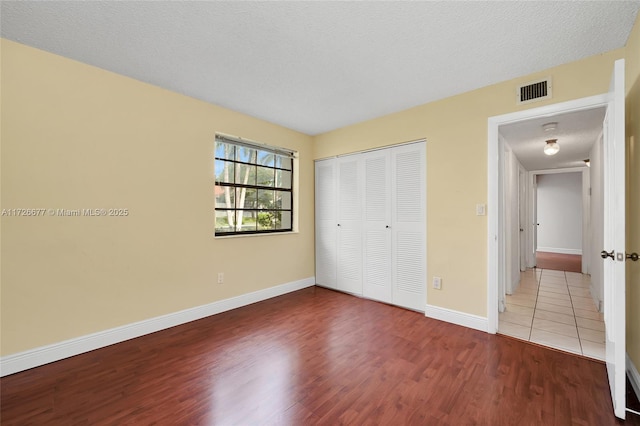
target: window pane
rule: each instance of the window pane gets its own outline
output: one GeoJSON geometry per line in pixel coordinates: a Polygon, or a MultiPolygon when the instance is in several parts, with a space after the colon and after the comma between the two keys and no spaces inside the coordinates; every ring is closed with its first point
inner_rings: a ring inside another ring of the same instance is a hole
{"type": "Polygon", "coordinates": [[[277,170],[276,171],[275,182],[275,186],[279,188],[284,188],[291,189],[291,175],[292,175],[291,171],[277,170]]]}
{"type": "Polygon", "coordinates": [[[257,190],[252,188],[236,188],[236,202],[237,208],[242,209],[240,208],[249,209],[253,209],[257,208],[257,190]]]}
{"type": "Polygon", "coordinates": [[[280,209],[286,209],[290,210],[292,203],[292,199],[291,201],[292,196],[291,192],[279,191],[275,191],[275,208],[280,209]]]}
{"type": "Polygon", "coordinates": [[[257,153],[256,149],[240,146],[236,146],[236,160],[247,163],[256,163],[256,153],[257,153]]]}
{"type": "Polygon", "coordinates": [[[236,191],[234,187],[216,185],[214,188],[215,194],[215,208],[227,208],[231,209],[235,208],[235,195],[236,191]]]}
{"type": "Polygon", "coordinates": [[[275,167],[290,170],[292,170],[292,159],[289,157],[282,156],[278,155],[276,155],[275,162],[275,167]]]}
{"type": "Polygon", "coordinates": [[[216,222],[215,229],[216,233],[221,232],[235,232],[235,211],[231,210],[216,210],[215,214],[216,216],[216,222]]]}
{"type": "Polygon", "coordinates": [[[237,211],[238,219],[238,223],[236,227],[236,232],[248,232],[257,230],[257,225],[256,221],[257,217],[257,212],[254,210],[248,210],[243,211],[237,211]]]}
{"type": "Polygon", "coordinates": [[[232,183],[234,178],[234,163],[222,160],[215,160],[215,178],[216,182],[232,183]]]}
{"type": "Polygon", "coordinates": [[[272,152],[262,151],[258,150],[257,157],[257,163],[263,166],[272,167],[274,166],[274,160],[275,154],[271,153],[272,152]]]}
{"type": "Polygon", "coordinates": [[[278,213],[278,219],[276,222],[276,229],[291,229],[292,227],[291,222],[292,224],[291,217],[291,212],[287,211],[281,211],[276,213],[278,213]]]}
{"type": "Polygon", "coordinates": [[[258,203],[257,207],[261,209],[274,209],[274,191],[270,190],[258,190],[258,203]]]}
{"type": "Polygon", "coordinates": [[[216,142],[216,146],[215,157],[218,158],[222,158],[226,159],[233,160],[235,156],[235,146],[231,144],[220,142],[216,142]]]}
{"type": "Polygon", "coordinates": [[[257,185],[261,186],[265,186],[274,187],[274,180],[275,176],[274,175],[275,169],[263,167],[257,167],[257,185]]]}
{"type": "Polygon", "coordinates": [[[260,211],[257,216],[258,218],[258,230],[270,230],[275,229],[276,219],[275,212],[271,211],[260,211]]]}
{"type": "Polygon", "coordinates": [[[235,167],[236,174],[235,177],[235,184],[252,185],[256,185],[256,166],[252,165],[240,164],[236,164],[235,167]]]}

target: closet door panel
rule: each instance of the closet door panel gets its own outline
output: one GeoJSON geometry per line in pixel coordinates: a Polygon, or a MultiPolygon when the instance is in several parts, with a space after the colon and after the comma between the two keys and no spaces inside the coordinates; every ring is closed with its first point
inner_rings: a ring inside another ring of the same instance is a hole
{"type": "Polygon", "coordinates": [[[388,150],[381,150],[363,154],[364,181],[363,236],[363,295],[369,298],[390,303],[392,302],[391,268],[391,243],[390,172],[390,156],[388,150]]]}
{"type": "Polygon", "coordinates": [[[426,304],[426,158],[425,142],[393,148],[391,152],[392,184],[392,257],[393,303],[409,308],[424,311],[426,304]]]}
{"type": "Polygon", "coordinates": [[[362,195],[361,158],[358,154],[350,156],[340,157],[337,161],[338,184],[337,192],[338,196],[337,241],[337,288],[342,291],[362,295],[362,195]]]}
{"type": "Polygon", "coordinates": [[[316,284],[331,288],[337,288],[337,217],[337,198],[336,194],[337,184],[336,159],[320,160],[315,163],[315,208],[316,230],[316,284]]]}

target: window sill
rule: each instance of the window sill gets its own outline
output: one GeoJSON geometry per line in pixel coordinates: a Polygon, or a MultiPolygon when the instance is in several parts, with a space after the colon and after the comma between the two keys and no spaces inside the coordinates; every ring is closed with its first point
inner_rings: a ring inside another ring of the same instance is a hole
{"type": "Polygon", "coordinates": [[[228,235],[220,236],[216,236],[214,233],[214,239],[222,239],[241,238],[256,237],[277,236],[284,235],[299,234],[300,231],[294,230],[292,231],[281,232],[269,233],[265,233],[243,234],[228,235]]]}

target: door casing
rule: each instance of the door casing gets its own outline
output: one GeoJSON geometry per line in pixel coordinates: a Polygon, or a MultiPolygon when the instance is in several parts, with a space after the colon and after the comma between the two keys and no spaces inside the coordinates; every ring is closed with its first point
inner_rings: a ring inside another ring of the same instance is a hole
{"type": "Polygon", "coordinates": [[[499,288],[504,288],[504,274],[500,269],[500,259],[504,250],[504,216],[501,212],[501,207],[499,202],[500,178],[504,174],[500,172],[501,165],[499,143],[499,126],[541,117],[553,116],[558,114],[585,110],[607,106],[608,94],[602,94],[589,97],[540,107],[488,118],[488,177],[487,228],[487,332],[495,334],[498,328],[498,300],[499,288]]]}

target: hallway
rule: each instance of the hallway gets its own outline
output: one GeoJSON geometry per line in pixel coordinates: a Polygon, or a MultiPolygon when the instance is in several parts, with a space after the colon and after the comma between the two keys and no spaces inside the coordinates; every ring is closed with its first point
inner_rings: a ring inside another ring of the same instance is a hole
{"type": "Polygon", "coordinates": [[[499,333],[565,351],[600,360],[605,358],[605,333],[603,314],[598,312],[589,291],[590,277],[579,273],[542,269],[529,269],[521,274],[521,282],[514,295],[506,295],[505,312],[499,314],[499,333]]]}

